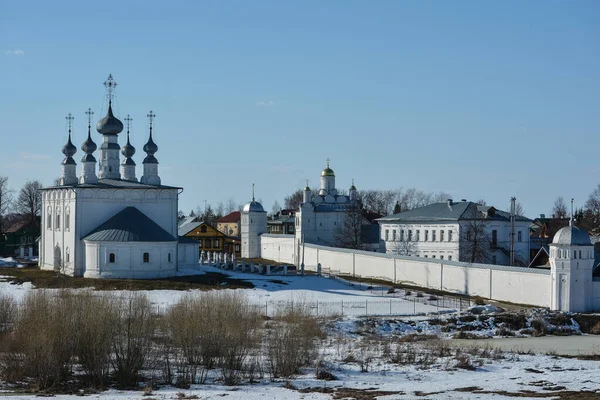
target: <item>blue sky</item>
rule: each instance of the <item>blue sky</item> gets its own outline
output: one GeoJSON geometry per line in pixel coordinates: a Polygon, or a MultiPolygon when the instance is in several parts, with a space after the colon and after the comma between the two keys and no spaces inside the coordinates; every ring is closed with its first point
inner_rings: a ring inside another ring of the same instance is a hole
{"type": "Polygon", "coordinates": [[[27,2],[7,0],[0,2],[0,175],[8,175],[15,190],[27,179],[36,178],[49,185],[60,174],[61,148],[66,140],[66,114],[74,113],[74,143],[79,147],[86,134],[85,109],[92,107],[97,121],[103,114],[104,81],[111,72],[117,81],[117,114],[123,119],[128,112],[133,118],[132,135],[139,175],[148,126],[146,115],[151,108],[156,114],[155,135],[163,184],[184,186],[179,207],[186,212],[207,200],[213,204],[231,199],[241,203],[250,199],[252,181],[266,209],[309,179],[316,186],[326,158],[330,156],[340,189],[349,187],[353,177],[359,189],[389,189],[416,187],[428,191],[446,191],[456,199],[485,200],[506,210],[511,196],[517,197],[530,217],[549,212],[556,196],[573,197],[580,206],[600,181],[599,144],[600,104],[600,1],[334,1],[177,1],[27,2]]]}

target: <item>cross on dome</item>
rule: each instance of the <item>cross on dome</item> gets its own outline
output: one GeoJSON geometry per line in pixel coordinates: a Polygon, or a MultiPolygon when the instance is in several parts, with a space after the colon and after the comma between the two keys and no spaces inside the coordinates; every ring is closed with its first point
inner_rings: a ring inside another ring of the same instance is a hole
{"type": "Polygon", "coordinates": [[[69,134],[71,133],[72,123],[72,122],[74,119],[74,118],[70,112],[65,118],[66,119],[68,124],[68,128],[69,134]]]}
{"type": "Polygon", "coordinates": [[[103,84],[107,89],[109,102],[112,102],[113,92],[117,85],[118,85],[117,82],[113,80],[112,74],[109,74],[109,75],[107,79],[103,84]]]}
{"type": "Polygon", "coordinates": [[[92,108],[88,108],[88,109],[85,113],[88,117],[88,127],[92,126],[91,125],[91,123],[92,117],[94,113],[91,109],[92,108]]]}

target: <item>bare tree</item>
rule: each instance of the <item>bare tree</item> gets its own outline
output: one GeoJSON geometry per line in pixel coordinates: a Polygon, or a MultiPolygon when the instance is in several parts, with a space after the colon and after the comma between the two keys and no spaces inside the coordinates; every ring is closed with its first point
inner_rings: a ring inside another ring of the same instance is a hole
{"type": "Polygon", "coordinates": [[[229,214],[237,210],[237,207],[235,202],[231,197],[227,202],[225,209],[226,213],[229,214]]]}
{"type": "Polygon", "coordinates": [[[296,190],[296,191],[289,195],[284,198],[284,204],[286,209],[298,210],[299,206],[302,204],[303,200],[303,190],[301,189],[296,190]]]}
{"type": "Polygon", "coordinates": [[[372,211],[384,216],[389,215],[392,211],[395,204],[396,196],[396,192],[389,190],[362,190],[358,192],[358,196],[362,203],[365,210],[372,211]]]}
{"type": "Polygon", "coordinates": [[[40,215],[41,207],[41,191],[42,185],[40,181],[36,180],[31,180],[26,182],[24,186],[20,190],[15,205],[16,211],[26,217],[29,222],[37,223],[36,217],[40,215]]]}
{"type": "Polygon", "coordinates": [[[490,238],[486,228],[486,221],[478,216],[468,221],[460,227],[460,260],[465,262],[476,263],[487,263],[490,259],[490,252],[491,238],[490,238]]]}
{"type": "Polygon", "coordinates": [[[224,211],[225,207],[223,202],[221,200],[217,205],[215,213],[216,215],[216,219],[218,219],[224,216],[224,211]]]}
{"type": "Polygon", "coordinates": [[[567,218],[568,214],[568,209],[563,197],[561,196],[560,196],[555,200],[554,205],[552,211],[552,216],[555,218],[567,218]]]}
{"type": "Polygon", "coordinates": [[[272,216],[276,216],[281,210],[281,206],[279,202],[276,199],[272,207],[272,216]]]}
{"type": "Polygon", "coordinates": [[[486,200],[482,198],[481,198],[475,203],[481,206],[486,206],[487,204],[486,200]]]}
{"type": "Polygon", "coordinates": [[[8,186],[8,177],[0,176],[0,233],[4,232],[5,228],[5,219],[12,205],[13,199],[13,192],[8,186]]]}
{"type": "Polygon", "coordinates": [[[406,256],[409,256],[413,255],[416,247],[415,242],[406,240],[403,240],[396,242],[394,249],[395,254],[406,256]]]}
{"type": "Polygon", "coordinates": [[[519,216],[523,216],[525,212],[524,213],[524,209],[521,203],[517,201],[515,205],[515,214],[519,216]]]}
{"type": "Polygon", "coordinates": [[[349,205],[349,208],[341,224],[336,229],[335,236],[336,246],[338,247],[356,249],[363,249],[362,244],[361,237],[363,217],[361,207],[357,204],[349,205]]]}

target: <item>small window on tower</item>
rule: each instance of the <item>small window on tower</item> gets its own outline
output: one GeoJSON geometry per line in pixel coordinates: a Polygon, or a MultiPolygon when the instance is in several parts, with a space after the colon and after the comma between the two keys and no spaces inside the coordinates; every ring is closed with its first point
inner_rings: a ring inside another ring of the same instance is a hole
{"type": "Polygon", "coordinates": [[[171,253],[168,253],[168,262],[171,263],[171,253]]]}
{"type": "Polygon", "coordinates": [[[144,254],[143,252],[143,262],[145,263],[149,263],[149,253],[145,252],[144,254]]]}
{"type": "Polygon", "coordinates": [[[109,263],[115,263],[115,261],[116,257],[114,253],[110,253],[109,256],[109,263]]]}

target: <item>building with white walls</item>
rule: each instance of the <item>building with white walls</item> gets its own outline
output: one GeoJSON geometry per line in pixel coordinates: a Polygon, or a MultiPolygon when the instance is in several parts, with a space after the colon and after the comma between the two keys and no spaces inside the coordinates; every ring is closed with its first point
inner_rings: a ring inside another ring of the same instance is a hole
{"type": "Polygon", "coordinates": [[[510,265],[511,231],[514,238],[514,251],[515,265],[527,266],[529,262],[529,230],[530,220],[516,214],[514,224],[514,232],[511,228],[511,214],[489,206],[483,206],[464,200],[456,203],[450,199],[446,202],[433,204],[416,209],[384,217],[379,219],[381,239],[384,243],[386,253],[411,256],[469,262],[487,263],[501,265],[510,265]]]}
{"type": "Polygon", "coordinates": [[[244,205],[241,214],[241,241],[242,243],[241,254],[243,258],[261,258],[261,235],[267,232],[267,213],[259,202],[255,200],[254,193],[254,183],[252,201],[244,205]]]}
{"type": "Polygon", "coordinates": [[[102,136],[98,162],[94,156],[97,146],[91,137],[91,120],[93,112],[87,110],[88,124],[87,138],[81,146],[83,153],[81,174],[77,178],[76,163],[73,158],[77,151],[72,142],[71,122],[73,118],[70,114],[67,118],[69,123],[68,142],[62,149],[64,156],[59,185],[42,189],[41,237],[40,241],[39,264],[42,269],[59,271],[68,275],[95,278],[137,278],[144,279],[174,276],[181,265],[198,265],[197,243],[178,237],[177,228],[178,196],[182,188],[162,185],[158,172],[158,162],[154,154],[159,150],[152,137],[154,114],[151,110],[148,116],[150,124],[149,137],[143,149],[146,155],[143,161],[143,173],[138,183],[135,172],[136,165],[132,158],[136,152],[130,141],[130,119],[127,115],[127,143],[121,148],[118,142],[118,136],[123,130],[123,123],[114,115],[112,106],[116,84],[111,75],[105,84],[107,90],[108,106],[106,115],[96,123],[96,129],[102,136]],[[124,157],[121,163],[119,152],[124,157]]]}
{"type": "Polygon", "coordinates": [[[335,175],[327,159],[327,167],[321,172],[320,183],[320,188],[316,193],[312,193],[308,183],[303,193],[303,202],[296,213],[295,217],[295,237],[297,243],[310,243],[328,246],[339,246],[341,230],[349,212],[360,210],[356,187],[352,184],[347,195],[340,193],[336,187],[335,175]]]}

